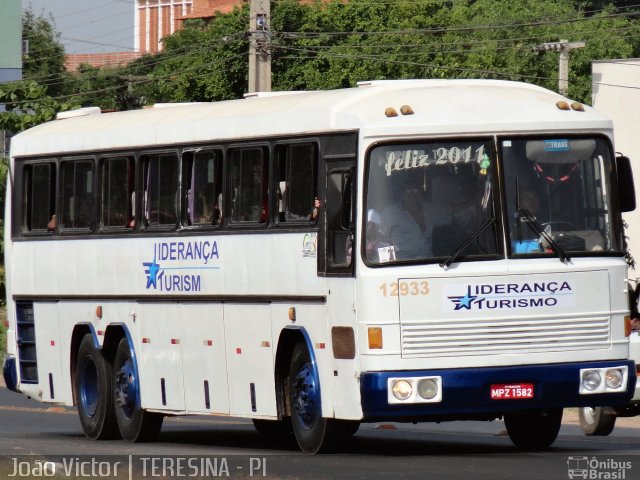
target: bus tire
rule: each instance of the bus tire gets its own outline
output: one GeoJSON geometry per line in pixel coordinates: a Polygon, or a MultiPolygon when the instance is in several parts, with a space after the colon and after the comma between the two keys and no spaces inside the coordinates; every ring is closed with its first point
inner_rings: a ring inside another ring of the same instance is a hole
{"type": "Polygon", "coordinates": [[[584,407],[579,409],[579,420],[581,428],[586,435],[593,436],[607,436],[613,431],[615,424],[617,418],[615,414],[610,412],[608,407],[584,407]]]}
{"type": "Polygon", "coordinates": [[[551,409],[549,410],[540,410],[523,413],[505,414],[504,419],[505,425],[510,438],[514,445],[519,448],[524,450],[537,451],[546,449],[551,446],[556,439],[560,429],[563,411],[562,409],[551,409]]]}
{"type": "Polygon", "coordinates": [[[112,368],[110,364],[102,355],[100,350],[95,347],[92,335],[88,332],[83,338],[78,349],[74,379],[78,402],[78,411],[81,424],[86,437],[96,440],[117,438],[118,432],[111,389],[112,368]]]}
{"type": "Polygon", "coordinates": [[[115,356],[113,372],[113,400],[115,407],[115,414],[118,427],[123,439],[132,442],[143,442],[156,440],[160,432],[163,420],[163,415],[157,413],[147,412],[140,407],[140,389],[135,367],[129,344],[126,338],[122,338],[119,344],[115,356]]]}
{"type": "Polygon", "coordinates": [[[295,346],[292,354],[290,372],[288,383],[288,395],[292,429],[296,440],[301,450],[307,453],[328,453],[338,448],[342,442],[356,431],[358,422],[339,420],[322,417],[320,391],[320,381],[315,367],[312,362],[306,344],[300,343],[295,346]]]}

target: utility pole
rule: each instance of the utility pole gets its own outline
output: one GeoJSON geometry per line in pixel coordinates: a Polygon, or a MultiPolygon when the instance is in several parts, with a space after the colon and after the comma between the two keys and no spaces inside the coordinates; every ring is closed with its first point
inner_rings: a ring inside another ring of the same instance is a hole
{"type": "Polygon", "coordinates": [[[534,52],[556,51],[560,53],[559,58],[559,69],[558,90],[561,94],[566,96],[568,94],[569,76],[569,54],[570,50],[585,47],[585,42],[570,42],[562,38],[559,42],[544,43],[533,47],[534,52]]]}
{"type": "Polygon", "coordinates": [[[270,0],[250,0],[250,33],[249,68],[249,80],[248,93],[261,92],[267,92],[271,91],[271,64],[270,41],[270,0]]]}

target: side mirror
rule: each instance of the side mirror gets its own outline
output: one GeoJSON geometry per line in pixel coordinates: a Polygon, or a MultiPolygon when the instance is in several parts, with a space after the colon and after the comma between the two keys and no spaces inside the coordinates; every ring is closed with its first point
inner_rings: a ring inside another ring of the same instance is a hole
{"type": "Polygon", "coordinates": [[[620,207],[622,212],[627,212],[634,211],[636,207],[636,202],[634,182],[630,159],[627,157],[619,154],[616,158],[616,165],[619,197],[620,207]]]}

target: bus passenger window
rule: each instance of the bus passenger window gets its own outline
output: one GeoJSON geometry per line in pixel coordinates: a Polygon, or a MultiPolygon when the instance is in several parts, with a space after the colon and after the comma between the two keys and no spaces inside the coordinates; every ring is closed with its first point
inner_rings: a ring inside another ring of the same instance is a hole
{"type": "Polygon", "coordinates": [[[62,211],[61,226],[66,229],[91,228],[93,221],[93,162],[90,160],[80,160],[76,161],[68,161],[62,163],[62,211]]]}
{"type": "Polygon", "coordinates": [[[268,179],[268,169],[266,156],[262,148],[248,148],[246,149],[238,149],[231,152],[230,173],[231,199],[231,222],[236,223],[250,222],[255,223],[266,223],[268,219],[268,195],[267,191],[268,179]]]}
{"type": "Polygon", "coordinates": [[[317,195],[316,179],[317,163],[317,150],[314,144],[293,144],[279,147],[277,151],[278,171],[277,185],[278,197],[278,222],[295,222],[314,223],[317,218],[317,208],[315,204],[315,199],[317,195]]]}
{"type": "Polygon", "coordinates": [[[143,176],[144,184],[144,218],[146,226],[171,225],[176,225],[178,218],[178,197],[179,165],[178,156],[174,153],[163,153],[161,154],[148,154],[142,156],[144,168],[143,176]]]}
{"type": "Polygon", "coordinates": [[[191,161],[187,166],[186,177],[188,184],[187,204],[188,220],[188,225],[221,225],[223,220],[222,203],[222,152],[215,150],[201,151],[191,156],[191,161]]]}
{"type": "Polygon", "coordinates": [[[119,227],[133,228],[134,224],[133,196],[135,175],[133,158],[127,157],[101,159],[100,172],[100,228],[119,227]]]}
{"type": "Polygon", "coordinates": [[[55,165],[52,163],[42,163],[38,164],[29,164],[24,166],[23,181],[23,202],[24,208],[23,227],[25,231],[30,232],[53,230],[55,229],[54,223],[50,224],[53,228],[49,229],[48,226],[52,219],[55,223],[55,165]]]}

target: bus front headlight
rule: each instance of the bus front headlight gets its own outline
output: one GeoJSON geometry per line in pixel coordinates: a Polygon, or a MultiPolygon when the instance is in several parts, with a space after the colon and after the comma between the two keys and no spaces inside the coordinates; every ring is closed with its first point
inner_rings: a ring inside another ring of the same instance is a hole
{"type": "Polygon", "coordinates": [[[422,379],[418,382],[417,391],[420,397],[426,400],[430,400],[436,397],[438,393],[438,384],[436,380],[431,378],[425,378],[427,379],[422,379]]]}
{"type": "Polygon", "coordinates": [[[614,389],[618,389],[622,386],[623,380],[623,376],[622,372],[618,369],[608,369],[605,375],[605,383],[608,388],[614,389]]]}
{"type": "Polygon", "coordinates": [[[405,380],[396,380],[393,384],[392,388],[392,392],[395,398],[399,400],[406,400],[412,395],[413,391],[412,385],[409,381],[405,380]]]}
{"type": "Polygon", "coordinates": [[[597,370],[588,370],[583,373],[582,378],[582,385],[585,390],[592,391],[597,390],[601,386],[602,382],[602,378],[600,374],[597,370]]]}

